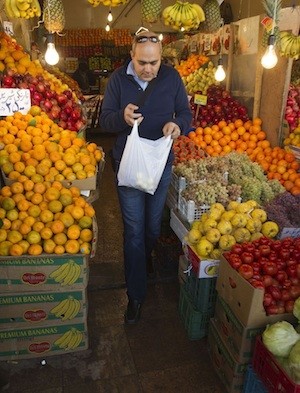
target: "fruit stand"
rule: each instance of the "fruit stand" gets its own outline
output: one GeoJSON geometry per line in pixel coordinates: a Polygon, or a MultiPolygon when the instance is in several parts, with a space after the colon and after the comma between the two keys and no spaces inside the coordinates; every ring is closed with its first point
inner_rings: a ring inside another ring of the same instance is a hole
{"type": "MultiPolygon", "coordinates": [[[[163,54],[170,57],[182,80],[189,98],[193,121],[190,129],[173,142],[174,161],[172,177],[166,203],[170,211],[170,226],[182,244],[178,272],[180,287],[178,313],[189,340],[208,338],[211,365],[229,393],[254,393],[258,377],[266,377],[261,356],[280,369],[281,365],[267,352],[261,337],[266,327],[284,320],[295,325],[294,305],[300,296],[300,172],[299,61],[283,48],[276,69],[265,71],[260,64],[263,37],[262,16],[257,16],[209,31],[201,31],[204,13],[200,5],[176,2],[175,6],[166,7],[162,14],[165,21],[177,31],[182,27],[196,32],[165,48],[163,54]],[[215,74],[220,55],[226,64],[227,77],[225,82],[216,81],[215,74]]],[[[58,35],[56,42],[65,60],[66,72],[32,59],[20,43],[2,31],[0,35],[0,76],[2,95],[0,99],[0,161],[1,177],[0,200],[0,267],[1,339],[5,345],[0,360],[15,360],[74,352],[88,348],[87,303],[87,286],[98,235],[95,210],[91,204],[98,199],[101,177],[105,163],[105,153],[101,146],[86,141],[86,129],[97,128],[103,93],[85,97],[70,76],[80,58],[87,58],[90,68],[96,72],[112,71],[129,52],[132,36],[130,30],[114,29],[109,34],[103,29],[67,29],[64,35],[58,35]]],[[[290,29],[294,35],[300,28],[299,16],[288,8],[281,11],[279,28],[286,33],[290,29]]],[[[290,386],[298,385],[290,374],[290,386]]],[[[208,8],[206,14],[216,13],[215,9],[208,8]]],[[[296,46],[296,39],[289,37],[296,46]]]]}

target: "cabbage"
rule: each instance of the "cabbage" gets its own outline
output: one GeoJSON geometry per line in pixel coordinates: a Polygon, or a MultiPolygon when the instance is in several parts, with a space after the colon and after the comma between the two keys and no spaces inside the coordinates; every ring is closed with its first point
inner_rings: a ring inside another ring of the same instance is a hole
{"type": "Polygon", "coordinates": [[[300,297],[298,297],[294,303],[293,310],[293,314],[296,318],[298,321],[299,323],[300,319],[300,297]]]}
{"type": "Polygon", "coordinates": [[[291,350],[293,346],[300,338],[300,334],[298,334],[294,328],[289,322],[285,321],[280,321],[271,325],[267,325],[267,326],[262,335],[262,340],[267,349],[275,356],[284,357],[288,357],[291,350]]]}
{"type": "Polygon", "coordinates": [[[288,358],[289,362],[290,375],[294,382],[298,384],[300,383],[300,341],[297,341],[291,350],[288,358]]]}

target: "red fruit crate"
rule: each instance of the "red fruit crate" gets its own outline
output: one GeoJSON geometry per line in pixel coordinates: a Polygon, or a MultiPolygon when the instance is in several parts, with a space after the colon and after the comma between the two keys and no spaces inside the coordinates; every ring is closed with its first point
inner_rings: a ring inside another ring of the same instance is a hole
{"type": "Polygon", "coordinates": [[[300,393],[300,385],[295,383],[291,379],[285,371],[277,361],[275,357],[264,345],[262,341],[261,336],[258,336],[256,340],[253,358],[252,362],[254,370],[259,378],[263,383],[269,393],[300,393]]]}

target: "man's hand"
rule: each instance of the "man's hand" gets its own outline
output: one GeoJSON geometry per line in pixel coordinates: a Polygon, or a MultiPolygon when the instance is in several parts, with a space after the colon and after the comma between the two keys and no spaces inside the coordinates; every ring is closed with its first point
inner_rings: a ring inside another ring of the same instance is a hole
{"type": "Polygon", "coordinates": [[[169,122],[165,124],[162,131],[163,131],[164,136],[166,137],[170,135],[171,137],[171,139],[176,139],[180,136],[181,132],[179,127],[176,123],[170,122],[169,122]]]}
{"type": "Polygon", "coordinates": [[[138,125],[142,122],[143,118],[142,114],[140,113],[135,113],[135,112],[139,107],[133,104],[129,104],[125,107],[124,112],[124,119],[126,123],[130,126],[132,126],[134,125],[134,121],[137,120],[138,125]]]}

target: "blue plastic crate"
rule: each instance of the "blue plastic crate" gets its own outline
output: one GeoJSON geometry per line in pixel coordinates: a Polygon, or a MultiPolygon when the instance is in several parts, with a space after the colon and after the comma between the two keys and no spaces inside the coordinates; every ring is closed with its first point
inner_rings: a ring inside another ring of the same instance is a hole
{"type": "Polygon", "coordinates": [[[251,365],[249,365],[247,369],[246,374],[243,390],[243,393],[269,393],[263,384],[263,383],[258,377],[253,369],[251,365]]]}
{"type": "Polygon", "coordinates": [[[213,312],[214,310],[217,297],[216,287],[216,283],[217,277],[207,278],[198,278],[195,273],[191,270],[189,274],[186,279],[185,288],[191,299],[193,304],[199,311],[206,312],[213,312]]]}

